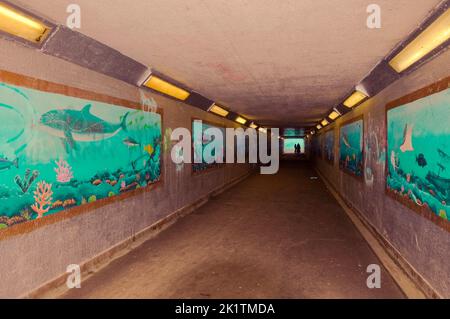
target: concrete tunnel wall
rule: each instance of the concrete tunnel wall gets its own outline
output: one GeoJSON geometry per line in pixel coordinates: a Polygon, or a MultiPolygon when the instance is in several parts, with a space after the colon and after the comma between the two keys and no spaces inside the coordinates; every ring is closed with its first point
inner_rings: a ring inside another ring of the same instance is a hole
{"type": "MultiPolygon", "coordinates": [[[[385,240],[389,242],[414,269],[439,294],[446,298],[450,297],[450,263],[450,237],[448,232],[428,219],[418,214],[385,194],[385,162],[386,142],[385,105],[390,102],[436,82],[449,76],[448,69],[450,62],[450,50],[443,54],[409,75],[402,78],[331,125],[334,129],[335,139],[334,151],[335,157],[335,162],[333,166],[321,158],[316,158],[315,163],[317,168],[340,194],[349,203],[370,223],[385,240]],[[353,118],[364,115],[364,148],[365,158],[364,169],[370,168],[373,174],[373,184],[367,173],[361,181],[339,170],[339,125],[353,118]]],[[[447,123],[436,123],[436,125],[450,125],[447,123]]]]}
{"type": "MultiPolygon", "coordinates": [[[[221,188],[245,175],[251,171],[252,167],[246,164],[228,164],[216,169],[193,175],[189,163],[180,169],[170,160],[170,146],[163,156],[162,182],[152,190],[71,218],[42,227],[28,233],[0,240],[0,272],[1,276],[0,291],[0,298],[22,296],[65,273],[69,264],[80,264],[93,258],[100,253],[125,240],[181,208],[191,205],[208,195],[211,191],[221,188]]],[[[0,47],[0,69],[48,81],[66,85],[136,102],[140,101],[139,89],[125,83],[67,62],[24,47],[13,42],[4,41],[0,47]]],[[[189,106],[147,91],[146,95],[153,98],[163,110],[163,136],[166,129],[181,127],[190,128],[193,117],[232,127],[238,127],[234,122],[226,120],[189,106]]]]}

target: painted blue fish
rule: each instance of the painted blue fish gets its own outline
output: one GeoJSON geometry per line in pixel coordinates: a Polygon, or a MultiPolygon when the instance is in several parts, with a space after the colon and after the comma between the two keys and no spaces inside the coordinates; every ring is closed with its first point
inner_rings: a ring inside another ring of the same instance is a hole
{"type": "Polygon", "coordinates": [[[68,150],[75,148],[75,141],[86,142],[91,142],[98,141],[110,138],[114,136],[121,130],[127,131],[126,122],[129,113],[127,113],[121,118],[121,122],[117,124],[107,122],[96,116],[91,113],[92,104],[88,104],[80,111],[67,109],[61,110],[52,110],[42,115],[39,122],[44,131],[54,136],[59,137],[65,140],[67,149],[68,150]]]}
{"type": "Polygon", "coordinates": [[[18,168],[19,166],[19,162],[18,158],[12,161],[9,160],[5,157],[0,157],[0,171],[8,170],[9,169],[14,166],[14,167],[18,168]]]}
{"type": "Polygon", "coordinates": [[[440,149],[437,149],[437,151],[439,155],[442,159],[442,160],[446,162],[450,162],[450,155],[447,154],[447,153],[440,149]]]}
{"type": "Polygon", "coordinates": [[[427,166],[427,162],[425,157],[423,153],[420,153],[420,154],[416,156],[416,162],[417,162],[419,166],[423,168],[423,167],[427,166]]]}

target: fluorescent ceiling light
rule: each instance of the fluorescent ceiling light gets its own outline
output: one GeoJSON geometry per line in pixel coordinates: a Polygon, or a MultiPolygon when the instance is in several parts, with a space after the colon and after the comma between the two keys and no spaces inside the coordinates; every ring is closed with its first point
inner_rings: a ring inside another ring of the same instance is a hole
{"type": "Polygon", "coordinates": [[[423,31],[401,51],[392,59],[389,62],[390,66],[397,72],[400,73],[424,57],[429,53],[450,39],[450,9],[448,9],[430,25],[423,31]]]}
{"type": "Polygon", "coordinates": [[[151,75],[148,80],[144,83],[144,86],[164,94],[175,98],[183,101],[187,99],[188,98],[190,94],[189,92],[174,85],[157,77],[158,76],[151,75]]]}
{"type": "Polygon", "coordinates": [[[250,128],[255,129],[257,129],[258,126],[254,123],[251,123],[250,126],[250,128]]]}
{"type": "Polygon", "coordinates": [[[51,28],[33,17],[3,3],[0,3],[0,30],[13,35],[34,43],[42,43],[45,38],[48,34],[51,28]]]}
{"type": "Polygon", "coordinates": [[[225,117],[229,114],[229,111],[215,104],[213,104],[208,111],[216,114],[220,116],[225,117]]]}
{"type": "Polygon", "coordinates": [[[240,116],[237,116],[235,120],[236,122],[241,124],[244,125],[247,121],[247,120],[240,116]]]}
{"type": "Polygon", "coordinates": [[[356,105],[368,97],[363,93],[359,91],[356,90],[352,95],[345,100],[343,104],[347,107],[350,108],[354,107],[356,105]]]}
{"type": "Polygon", "coordinates": [[[340,115],[337,111],[333,111],[327,116],[332,120],[334,120],[340,116],[340,115]]]}
{"type": "Polygon", "coordinates": [[[325,119],[321,122],[322,127],[323,126],[324,127],[330,123],[325,119]]]}
{"type": "Polygon", "coordinates": [[[322,127],[319,123],[316,127],[319,131],[322,127]]]}

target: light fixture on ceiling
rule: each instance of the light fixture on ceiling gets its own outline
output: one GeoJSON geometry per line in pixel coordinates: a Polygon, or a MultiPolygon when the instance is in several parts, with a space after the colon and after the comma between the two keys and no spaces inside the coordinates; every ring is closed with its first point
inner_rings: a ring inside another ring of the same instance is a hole
{"type": "Polygon", "coordinates": [[[240,124],[245,125],[247,122],[248,121],[244,118],[240,116],[237,116],[235,119],[236,122],[240,124]]]}
{"type": "Polygon", "coordinates": [[[423,58],[432,51],[450,39],[450,9],[448,9],[442,14],[412,41],[408,44],[394,57],[389,61],[389,65],[397,72],[400,73],[408,68],[423,58]]]}
{"type": "Polygon", "coordinates": [[[368,97],[368,96],[360,91],[356,90],[342,103],[346,106],[346,107],[351,108],[355,106],[361,102],[368,97]]]}
{"type": "Polygon", "coordinates": [[[324,127],[330,123],[325,119],[321,122],[322,127],[324,127]]]}
{"type": "Polygon", "coordinates": [[[225,117],[229,114],[229,111],[228,111],[222,107],[214,103],[208,110],[208,111],[220,116],[225,117]]]}
{"type": "Polygon", "coordinates": [[[327,116],[332,120],[334,120],[338,118],[341,114],[335,109],[327,116]]]}
{"type": "Polygon", "coordinates": [[[259,128],[258,127],[258,125],[256,125],[253,121],[250,125],[250,128],[255,129],[259,128]]]}
{"type": "Polygon", "coordinates": [[[44,24],[44,23],[25,13],[4,3],[0,2],[0,30],[4,32],[23,39],[31,42],[37,44],[42,43],[50,32],[52,28],[44,24]]]}
{"type": "Polygon", "coordinates": [[[189,92],[170,83],[154,75],[150,75],[150,77],[145,81],[143,85],[149,88],[164,94],[170,96],[179,100],[185,101],[189,96],[190,94],[189,92]]]}
{"type": "Polygon", "coordinates": [[[319,123],[316,127],[319,131],[322,127],[319,123]]]}

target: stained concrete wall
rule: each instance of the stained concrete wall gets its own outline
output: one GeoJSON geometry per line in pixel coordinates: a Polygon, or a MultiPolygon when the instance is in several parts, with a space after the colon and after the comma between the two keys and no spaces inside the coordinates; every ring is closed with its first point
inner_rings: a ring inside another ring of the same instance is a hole
{"type": "MultiPolygon", "coordinates": [[[[389,197],[385,196],[385,160],[386,144],[385,105],[389,102],[422,88],[439,80],[449,76],[450,50],[443,54],[409,75],[399,80],[351,112],[336,121],[333,125],[335,129],[335,162],[332,166],[322,159],[316,159],[316,165],[319,170],[348,202],[361,213],[370,224],[392,245],[440,295],[450,298],[450,248],[450,234],[429,220],[389,197]],[[365,171],[364,178],[360,181],[339,170],[339,125],[351,118],[364,115],[365,163],[365,171]]],[[[448,123],[436,123],[436,125],[448,125],[448,123]]]]}
{"type": "MultiPolygon", "coordinates": [[[[190,164],[180,169],[170,160],[170,149],[164,153],[162,176],[163,183],[151,191],[48,226],[42,227],[32,232],[0,241],[0,297],[15,297],[25,294],[66,271],[67,264],[79,264],[92,258],[101,252],[126,239],[179,209],[195,202],[211,192],[250,172],[250,166],[243,164],[230,164],[218,169],[192,176],[190,164]]],[[[0,69],[120,98],[140,102],[140,91],[135,87],[72,64],[4,40],[0,40],[0,69]]],[[[190,129],[192,117],[216,122],[231,127],[234,123],[217,117],[200,110],[155,94],[146,93],[147,97],[152,97],[163,110],[163,128],[185,127],[190,129]]]]}

